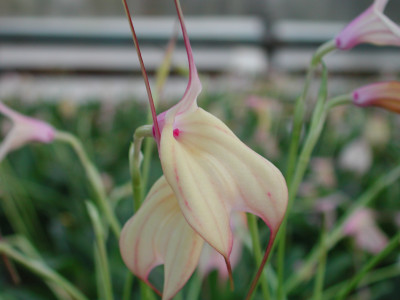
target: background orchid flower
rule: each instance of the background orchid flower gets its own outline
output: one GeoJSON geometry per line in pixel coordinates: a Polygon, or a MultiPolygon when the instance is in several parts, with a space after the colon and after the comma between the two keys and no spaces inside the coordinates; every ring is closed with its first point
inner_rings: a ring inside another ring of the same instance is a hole
{"type": "Polygon", "coordinates": [[[377,45],[391,45],[400,46],[400,30],[399,26],[389,19],[383,12],[389,0],[375,0],[373,4],[339,33],[335,40],[337,49],[348,50],[361,43],[369,43],[377,45]]]}
{"type": "Polygon", "coordinates": [[[353,101],[355,105],[363,107],[368,106],[377,106],[389,110],[393,112],[400,113],[400,82],[394,81],[389,81],[387,82],[380,82],[367,85],[357,89],[352,93],[353,101]]]}
{"type": "Polygon", "coordinates": [[[2,143],[0,145],[0,162],[9,152],[21,147],[30,142],[35,142],[47,143],[52,142],[54,138],[55,132],[54,128],[50,125],[42,121],[22,115],[6,106],[0,101],[0,112],[7,117],[13,122],[13,126],[6,136],[2,143]]]}
{"type": "Polygon", "coordinates": [[[343,230],[345,235],[353,236],[355,240],[358,247],[373,254],[379,253],[388,243],[388,239],[384,233],[380,229],[376,224],[374,214],[372,210],[363,208],[355,212],[349,219],[345,225],[343,230]]]}

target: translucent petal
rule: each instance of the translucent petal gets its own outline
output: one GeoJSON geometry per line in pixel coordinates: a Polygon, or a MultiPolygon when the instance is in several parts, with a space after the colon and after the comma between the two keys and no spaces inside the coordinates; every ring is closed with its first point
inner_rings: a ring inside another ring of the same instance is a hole
{"type": "Polygon", "coordinates": [[[121,233],[120,244],[120,249],[123,260],[129,269],[137,276],[149,284],[148,277],[152,269],[160,264],[164,264],[164,280],[163,299],[171,299],[183,286],[192,274],[198,263],[202,247],[204,243],[202,239],[186,222],[181,212],[173,192],[163,176],[155,183],[138,212],[126,223],[121,233]]]}
{"type": "Polygon", "coordinates": [[[230,215],[232,211],[244,211],[252,213],[260,217],[269,227],[271,231],[276,233],[285,213],[287,202],[287,189],[285,181],[279,170],[267,160],[250,149],[238,139],[221,120],[199,108],[192,112],[176,116],[174,122],[166,123],[161,135],[160,156],[165,177],[176,195],[183,214],[188,222],[204,239],[228,260],[231,251],[233,238],[230,226],[230,215]]]}

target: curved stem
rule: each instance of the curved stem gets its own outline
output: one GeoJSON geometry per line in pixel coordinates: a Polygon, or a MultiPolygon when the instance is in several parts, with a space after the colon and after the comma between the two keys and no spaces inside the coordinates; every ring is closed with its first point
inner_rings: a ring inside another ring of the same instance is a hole
{"type": "Polygon", "coordinates": [[[313,56],[306,74],[306,78],[301,95],[297,99],[295,105],[295,109],[292,130],[291,142],[289,148],[289,152],[288,165],[286,175],[288,185],[290,185],[293,174],[298,151],[301,130],[303,123],[304,119],[305,107],[305,100],[306,100],[311,82],[314,76],[315,71],[321,61],[323,56],[335,49],[334,42],[333,40],[327,42],[319,47],[313,56]]]}
{"type": "Polygon", "coordinates": [[[328,111],[333,108],[338,106],[351,104],[352,102],[352,95],[350,94],[345,94],[338,96],[329,100],[326,104],[326,110],[328,111]]]}
{"type": "Polygon", "coordinates": [[[311,61],[311,66],[317,66],[321,61],[324,56],[329,53],[337,49],[336,47],[335,40],[333,39],[331,40],[330,40],[321,45],[314,54],[311,61]]]}
{"type": "Polygon", "coordinates": [[[132,188],[134,196],[134,205],[135,213],[139,209],[142,201],[143,196],[142,189],[143,189],[140,168],[140,164],[142,159],[141,152],[141,148],[144,137],[152,137],[152,125],[145,125],[140,127],[135,131],[134,136],[134,140],[130,148],[129,163],[130,161],[130,171],[132,179],[132,188]]]}
{"type": "Polygon", "coordinates": [[[94,192],[96,197],[95,197],[99,207],[102,212],[110,225],[116,237],[118,238],[121,230],[119,222],[107,198],[105,190],[99,172],[94,165],[90,160],[85,151],[81,143],[75,136],[71,134],[66,132],[56,131],[55,139],[69,144],[74,150],[78,156],[82,165],[84,168],[87,176],[94,192]]]}
{"type": "Polygon", "coordinates": [[[339,96],[327,101],[322,112],[321,113],[319,118],[313,118],[313,122],[311,125],[309,133],[306,138],[303,148],[299,156],[295,171],[292,182],[289,188],[289,196],[288,211],[290,212],[292,206],[299,187],[304,175],[306,170],[313,150],[322,132],[328,112],[333,108],[340,105],[345,105],[351,103],[350,93],[348,94],[339,96]]]}

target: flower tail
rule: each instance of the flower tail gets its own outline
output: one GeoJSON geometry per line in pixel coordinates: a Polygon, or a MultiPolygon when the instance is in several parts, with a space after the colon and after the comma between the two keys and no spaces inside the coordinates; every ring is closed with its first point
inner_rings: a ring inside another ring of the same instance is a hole
{"type": "Polygon", "coordinates": [[[231,290],[234,290],[234,283],[232,273],[232,269],[231,264],[229,260],[229,258],[224,257],[228,273],[229,277],[230,285],[231,290]]]}
{"type": "Polygon", "coordinates": [[[267,247],[263,258],[255,277],[253,280],[248,293],[246,297],[246,300],[250,300],[251,298],[251,296],[255,289],[257,285],[265,266],[266,262],[268,261],[269,255],[271,251],[276,237],[276,233],[275,232],[271,232],[271,233],[267,247]]]}

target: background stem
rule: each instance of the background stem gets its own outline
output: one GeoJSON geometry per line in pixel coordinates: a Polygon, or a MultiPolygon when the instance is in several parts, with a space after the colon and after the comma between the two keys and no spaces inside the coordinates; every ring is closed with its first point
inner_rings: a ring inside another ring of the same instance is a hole
{"type": "Polygon", "coordinates": [[[94,192],[96,197],[95,198],[100,209],[103,214],[111,227],[116,237],[119,238],[119,236],[121,229],[119,222],[110,203],[107,198],[105,190],[102,182],[101,177],[99,172],[94,165],[90,160],[83,147],[80,141],[73,135],[69,133],[57,131],[55,137],[58,140],[69,144],[77,154],[84,169],[94,192]]]}

